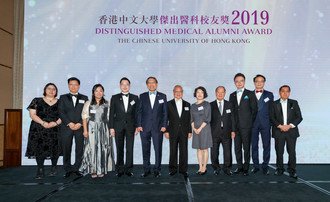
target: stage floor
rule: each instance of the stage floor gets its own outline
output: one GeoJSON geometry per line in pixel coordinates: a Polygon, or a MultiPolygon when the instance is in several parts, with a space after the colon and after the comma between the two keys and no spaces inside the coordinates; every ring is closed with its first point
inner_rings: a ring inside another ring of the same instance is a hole
{"type": "MultiPolygon", "coordinates": [[[[63,179],[64,172],[60,166],[58,176],[52,177],[46,177],[42,180],[34,180],[36,166],[23,166],[15,168],[0,169],[0,197],[1,201],[22,201],[26,202],[31,201],[102,201],[167,201],[330,201],[330,165],[297,165],[298,180],[291,179],[286,174],[282,176],[274,176],[274,167],[270,164],[270,175],[264,176],[261,172],[247,176],[240,175],[228,176],[221,174],[214,177],[212,168],[209,165],[207,174],[203,176],[195,175],[198,165],[189,165],[189,177],[185,179],[182,175],[168,176],[168,165],[162,165],[162,176],[159,178],[155,178],[151,175],[146,178],[139,178],[142,171],[142,165],[136,165],[134,168],[135,177],[130,177],[124,176],[120,178],[116,177],[114,171],[103,178],[92,179],[89,175],[79,178],[73,176],[67,179],[63,179]]],[[[46,169],[46,175],[49,170],[49,165],[46,169]]]]}

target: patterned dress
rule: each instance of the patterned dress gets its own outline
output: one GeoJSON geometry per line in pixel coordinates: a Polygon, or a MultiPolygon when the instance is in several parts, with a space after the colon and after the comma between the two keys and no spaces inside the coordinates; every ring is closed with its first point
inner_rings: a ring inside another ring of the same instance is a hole
{"type": "Polygon", "coordinates": [[[114,158],[113,140],[109,132],[109,114],[110,106],[108,101],[101,105],[90,105],[90,101],[87,101],[84,106],[82,113],[82,118],[87,119],[88,125],[88,129],[89,135],[84,141],[84,151],[82,164],[79,170],[85,174],[87,173],[100,175],[101,174],[107,174],[108,171],[113,171],[115,167],[114,158]]]}
{"type": "MultiPolygon", "coordinates": [[[[27,148],[25,156],[29,158],[37,158],[35,157],[47,159],[58,158],[59,155],[61,155],[61,148],[59,140],[59,128],[58,126],[51,128],[47,129],[38,123],[32,120],[30,126],[28,137],[28,141],[27,148]]],[[[34,98],[30,104],[27,108],[28,110],[32,109],[36,110],[36,115],[44,121],[49,122],[57,121],[59,118],[58,106],[58,102],[51,106],[46,103],[43,98],[34,98]]]]}

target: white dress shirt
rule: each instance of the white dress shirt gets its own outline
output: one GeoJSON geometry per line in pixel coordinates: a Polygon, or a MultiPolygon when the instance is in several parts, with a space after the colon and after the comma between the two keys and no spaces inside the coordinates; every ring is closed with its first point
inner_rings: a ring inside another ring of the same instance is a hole
{"type": "Polygon", "coordinates": [[[128,106],[129,96],[130,95],[126,96],[125,95],[129,93],[123,93],[122,91],[122,94],[126,94],[124,95],[122,95],[123,102],[124,104],[125,112],[127,112],[128,106]]]}
{"type": "Polygon", "coordinates": [[[178,113],[179,117],[181,117],[183,104],[182,101],[182,99],[176,99],[175,97],[175,101],[178,113]]]}
{"type": "Polygon", "coordinates": [[[283,119],[283,125],[287,125],[287,100],[282,100],[281,98],[280,102],[282,107],[283,119]]]}
{"type": "Polygon", "coordinates": [[[237,95],[237,100],[239,106],[241,99],[243,93],[245,89],[246,88],[241,88],[243,89],[239,89],[236,91],[237,95]]]}
{"type": "Polygon", "coordinates": [[[256,96],[258,100],[259,100],[262,94],[262,92],[257,92],[255,91],[256,96]]]}
{"type": "MultiPolygon", "coordinates": [[[[77,99],[77,97],[76,96],[72,96],[73,106],[75,107],[77,99]]],[[[75,93],[70,93],[70,94],[79,96],[78,95],[78,93],[73,94],[75,93]]]]}
{"type": "MultiPolygon", "coordinates": [[[[221,115],[223,114],[224,104],[224,100],[221,100],[221,101],[217,99],[217,103],[218,107],[219,110],[221,115]],[[221,110],[220,107],[220,103],[221,105],[221,110]]],[[[223,123],[221,120],[221,127],[223,127],[223,123]]]]}
{"type": "Polygon", "coordinates": [[[149,92],[149,97],[151,105],[152,110],[154,105],[154,104],[157,92],[155,90],[154,93],[149,92]]]}

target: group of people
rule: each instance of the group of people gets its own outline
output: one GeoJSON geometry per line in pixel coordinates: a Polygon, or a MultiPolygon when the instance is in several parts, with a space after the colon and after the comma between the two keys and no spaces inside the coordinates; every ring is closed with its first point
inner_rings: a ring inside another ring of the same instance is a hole
{"type": "Polygon", "coordinates": [[[196,149],[199,168],[195,174],[204,175],[207,171],[207,165],[209,157],[209,148],[211,152],[211,162],[214,175],[218,175],[221,171],[227,175],[256,173],[262,171],[265,176],[269,174],[268,166],[270,157],[271,134],[275,140],[276,160],[276,167],[275,175],[282,175],[284,171],[283,158],[285,144],[289,155],[288,170],[290,177],[297,178],[296,169],[296,141],[299,136],[298,126],[302,120],[301,112],[297,101],[289,98],[291,89],[289,85],[284,85],[279,88],[280,99],[274,101],[274,94],[264,89],[266,78],[259,74],[254,77],[255,90],[251,91],[245,88],[245,75],[238,72],[234,77],[234,82],[237,90],[230,94],[229,100],[225,100],[226,90],[225,86],[218,86],[215,90],[216,100],[210,103],[205,100],[208,96],[206,89],[200,85],[194,91],[195,103],[191,104],[183,99],[183,86],[175,85],[173,89],[173,99],[167,102],[167,96],[157,90],[158,82],[156,78],[151,76],[146,79],[147,92],[143,93],[138,96],[130,93],[130,80],[125,77],[120,80],[119,84],[121,92],[112,96],[109,102],[104,97],[104,88],[100,83],[93,86],[91,101],[86,96],[79,93],[80,79],[73,77],[68,79],[69,93],[62,95],[57,99],[57,86],[53,83],[48,83],[44,88],[44,97],[34,98],[28,108],[32,120],[30,126],[26,156],[30,158],[35,158],[38,165],[36,179],[41,179],[45,178],[44,163],[45,159],[51,159],[52,165],[48,176],[55,176],[57,172],[57,165],[58,157],[63,155],[63,163],[65,172],[64,179],[72,175],[81,176],[85,174],[90,174],[92,178],[103,177],[107,172],[115,170],[118,177],[125,175],[133,177],[133,150],[135,135],[140,134],[142,146],[144,171],[140,177],[146,177],[153,174],[156,178],[161,176],[161,169],[163,137],[169,139],[170,146],[169,175],[173,176],[179,173],[186,177],[188,176],[188,139],[192,137],[192,148],[196,149]],[[232,142],[233,140],[237,167],[232,173],[232,142]],[[259,137],[261,137],[263,148],[263,162],[259,164],[259,137]],[[75,163],[71,165],[71,154],[73,138],[75,142],[75,163]],[[151,166],[150,159],[152,142],[155,154],[155,165],[151,166]],[[222,168],[219,161],[220,145],[223,149],[223,161],[222,168]],[[117,157],[114,163],[114,149],[113,136],[115,141],[117,157]],[[251,155],[252,150],[253,169],[249,170],[251,155]]]}

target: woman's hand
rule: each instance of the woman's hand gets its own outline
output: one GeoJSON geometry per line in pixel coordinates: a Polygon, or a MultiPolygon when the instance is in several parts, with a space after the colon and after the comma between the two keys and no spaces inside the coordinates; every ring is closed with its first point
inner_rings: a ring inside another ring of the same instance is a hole
{"type": "Polygon", "coordinates": [[[83,135],[86,139],[89,135],[88,131],[84,131],[83,134],[83,135]]]}

